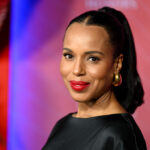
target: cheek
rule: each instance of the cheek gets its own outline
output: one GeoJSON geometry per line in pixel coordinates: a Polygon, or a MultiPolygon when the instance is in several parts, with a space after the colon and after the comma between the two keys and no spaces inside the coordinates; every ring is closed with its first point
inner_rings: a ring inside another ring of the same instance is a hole
{"type": "Polygon", "coordinates": [[[71,68],[70,65],[66,64],[66,63],[63,59],[63,57],[60,63],[60,72],[63,78],[67,77],[67,76],[70,72],[71,71],[70,68],[71,68]],[[67,67],[66,68],[66,66],[67,66],[67,67]]]}
{"type": "Polygon", "coordinates": [[[92,67],[89,66],[88,69],[87,69],[90,75],[93,79],[99,79],[97,80],[102,79],[110,79],[110,81],[113,77],[113,74],[114,70],[113,72],[114,68],[113,70],[113,65],[108,63],[102,63],[96,66],[92,67]]]}

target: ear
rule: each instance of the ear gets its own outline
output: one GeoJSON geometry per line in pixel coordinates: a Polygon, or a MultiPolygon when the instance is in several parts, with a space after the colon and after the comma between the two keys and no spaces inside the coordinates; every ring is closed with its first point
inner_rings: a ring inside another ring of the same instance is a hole
{"type": "Polygon", "coordinates": [[[115,74],[119,73],[122,67],[123,59],[123,54],[120,54],[115,60],[114,65],[115,69],[114,67],[115,71],[114,69],[115,73],[114,71],[115,74]]]}

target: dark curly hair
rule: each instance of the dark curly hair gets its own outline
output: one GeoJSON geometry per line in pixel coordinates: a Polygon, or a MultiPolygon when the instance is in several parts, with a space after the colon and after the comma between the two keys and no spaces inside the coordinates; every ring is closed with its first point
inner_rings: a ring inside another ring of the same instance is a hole
{"type": "Polygon", "coordinates": [[[109,35],[111,44],[113,45],[115,49],[114,58],[115,58],[121,54],[123,54],[124,58],[122,68],[120,72],[122,76],[123,80],[121,85],[117,87],[113,87],[113,90],[117,99],[122,106],[130,113],[134,113],[134,112],[138,106],[139,106],[143,103],[143,99],[144,93],[142,84],[139,75],[137,71],[136,59],[136,55],[134,41],[132,33],[128,22],[126,18],[123,13],[119,11],[109,7],[104,7],[96,11],[89,11],[82,14],[71,20],[67,28],[72,24],[76,22],[79,23],[85,23],[85,25],[95,25],[100,26],[105,28],[109,35]]]}

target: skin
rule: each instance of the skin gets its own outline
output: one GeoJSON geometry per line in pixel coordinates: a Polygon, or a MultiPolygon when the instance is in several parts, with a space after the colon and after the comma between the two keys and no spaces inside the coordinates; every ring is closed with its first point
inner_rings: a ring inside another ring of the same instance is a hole
{"type": "Polygon", "coordinates": [[[64,39],[63,49],[63,53],[60,65],[60,71],[66,86],[73,99],[78,103],[78,112],[72,115],[75,117],[85,118],[103,115],[113,114],[120,113],[125,113],[126,111],[119,103],[116,98],[112,90],[111,89],[114,75],[120,71],[122,66],[123,56],[122,54],[114,59],[113,55],[114,53],[114,49],[110,42],[109,35],[106,30],[102,27],[94,25],[86,25],[83,23],[73,23],[67,30],[64,39]],[[87,88],[81,91],[76,91],[72,89],[69,80],[82,81],[88,82],[91,84],[87,88]]]}

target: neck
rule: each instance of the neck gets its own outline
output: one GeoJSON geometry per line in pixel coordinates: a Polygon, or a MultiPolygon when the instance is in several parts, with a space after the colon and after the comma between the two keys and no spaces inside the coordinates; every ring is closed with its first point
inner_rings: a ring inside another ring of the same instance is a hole
{"type": "Polygon", "coordinates": [[[78,103],[78,111],[76,115],[75,113],[75,117],[82,117],[86,118],[96,116],[111,114],[118,113],[122,113],[126,112],[122,106],[120,105],[116,99],[115,95],[114,94],[110,89],[109,91],[105,92],[101,97],[96,100],[95,99],[87,102],[82,103],[78,103]]]}

